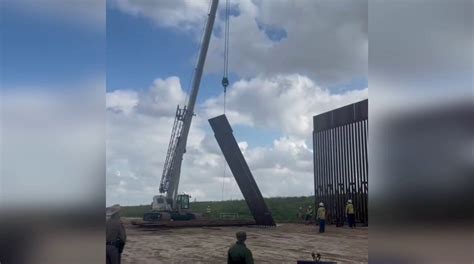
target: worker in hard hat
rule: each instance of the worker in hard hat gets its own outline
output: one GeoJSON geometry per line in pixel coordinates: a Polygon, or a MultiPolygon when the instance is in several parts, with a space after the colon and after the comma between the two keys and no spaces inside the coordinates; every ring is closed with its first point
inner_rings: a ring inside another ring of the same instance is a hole
{"type": "Polygon", "coordinates": [[[313,215],[313,209],[311,205],[308,205],[306,212],[305,219],[305,221],[310,221],[312,219],[313,215]]]}
{"type": "Polygon", "coordinates": [[[123,225],[120,219],[120,205],[114,205],[114,206],[106,208],[106,264],[120,264],[121,260],[121,254],[125,245],[126,241],[126,233],[123,225]]]}
{"type": "Polygon", "coordinates": [[[351,228],[355,228],[355,214],[353,205],[351,200],[350,198],[347,202],[345,210],[347,219],[348,219],[349,227],[351,228]]]}
{"type": "Polygon", "coordinates": [[[317,219],[319,222],[319,233],[323,233],[325,232],[325,228],[326,210],[323,202],[320,202],[319,205],[319,207],[317,211],[317,219]]]}
{"type": "Polygon", "coordinates": [[[227,263],[230,264],[238,264],[236,263],[243,264],[254,264],[253,259],[252,252],[246,247],[245,243],[246,237],[246,233],[242,231],[240,231],[236,233],[237,242],[232,246],[230,248],[228,251],[228,259],[227,263]]]}

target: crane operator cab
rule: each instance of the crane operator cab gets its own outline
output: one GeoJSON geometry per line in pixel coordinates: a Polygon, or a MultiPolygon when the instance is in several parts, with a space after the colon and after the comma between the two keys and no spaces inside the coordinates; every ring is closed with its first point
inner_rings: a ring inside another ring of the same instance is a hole
{"type": "Polygon", "coordinates": [[[180,194],[182,195],[178,195],[177,200],[178,209],[179,207],[182,210],[186,210],[190,208],[189,199],[190,201],[190,195],[184,194],[180,194]]]}
{"type": "Polygon", "coordinates": [[[153,197],[153,201],[151,205],[151,210],[145,213],[143,217],[143,221],[152,221],[154,222],[159,221],[182,220],[191,220],[196,218],[196,214],[189,212],[190,206],[190,195],[186,194],[178,194],[176,201],[176,207],[177,208],[173,209],[173,205],[171,200],[167,199],[164,195],[157,195],[153,197]]]}

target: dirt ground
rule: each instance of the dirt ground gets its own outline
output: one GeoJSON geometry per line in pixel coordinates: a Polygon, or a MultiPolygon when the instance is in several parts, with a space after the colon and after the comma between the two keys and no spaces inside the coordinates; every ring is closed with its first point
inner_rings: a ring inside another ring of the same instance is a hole
{"type": "Polygon", "coordinates": [[[316,226],[300,224],[280,224],[274,228],[240,227],[222,227],[163,229],[142,229],[131,225],[129,219],[123,219],[128,237],[126,246],[122,256],[122,263],[138,263],[142,264],[157,263],[226,263],[227,250],[235,241],[235,233],[241,230],[247,232],[246,246],[252,251],[255,263],[294,263],[298,260],[310,260],[313,251],[322,255],[321,260],[332,261],[339,263],[368,263],[368,227],[363,227],[352,230],[346,227],[340,229],[333,226],[326,226],[326,233],[320,235],[316,226]]]}

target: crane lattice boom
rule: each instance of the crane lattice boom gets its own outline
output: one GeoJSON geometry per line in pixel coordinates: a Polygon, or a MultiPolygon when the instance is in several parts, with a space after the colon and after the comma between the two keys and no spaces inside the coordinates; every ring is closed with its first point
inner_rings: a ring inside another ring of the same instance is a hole
{"type": "Polygon", "coordinates": [[[163,170],[162,178],[160,184],[160,193],[166,193],[166,198],[168,202],[172,203],[172,208],[176,210],[177,195],[180,176],[181,167],[183,156],[186,151],[186,145],[190,127],[194,113],[194,108],[202,76],[207,53],[218,6],[218,0],[212,0],[210,11],[208,17],[206,26],[202,40],[201,48],[193,78],[192,89],[186,106],[182,109],[178,106],[169,144],[166,158],[163,170]]]}

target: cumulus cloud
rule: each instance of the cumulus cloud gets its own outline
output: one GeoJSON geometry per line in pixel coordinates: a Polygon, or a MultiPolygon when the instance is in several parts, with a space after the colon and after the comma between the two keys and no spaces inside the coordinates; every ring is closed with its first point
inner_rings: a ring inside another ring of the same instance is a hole
{"type": "MultiPolygon", "coordinates": [[[[230,25],[230,69],[242,77],[252,77],[258,74],[270,75],[281,73],[300,73],[310,77],[325,85],[350,82],[352,79],[366,76],[368,64],[367,9],[367,1],[295,1],[297,2],[262,0],[258,1],[234,1],[234,8],[239,11],[239,16],[231,16],[230,25]]],[[[222,60],[223,48],[222,36],[217,36],[211,41],[209,70],[219,71],[222,60]]],[[[223,27],[221,22],[218,26],[223,27]]]]}
{"type": "Polygon", "coordinates": [[[126,0],[111,0],[111,5],[128,14],[136,16],[143,16],[152,19],[158,26],[171,27],[187,30],[194,29],[198,27],[202,27],[202,20],[206,15],[209,9],[209,2],[207,1],[184,0],[170,1],[126,0]]]}
{"type": "Polygon", "coordinates": [[[176,106],[179,104],[183,105],[185,103],[186,95],[181,86],[179,78],[175,76],[172,76],[165,79],[156,79],[151,87],[143,93],[140,94],[140,100],[138,106],[140,108],[140,112],[145,112],[154,116],[161,115],[174,116],[176,110],[176,106]]]}
{"type": "MultiPolygon", "coordinates": [[[[313,168],[312,155],[312,115],[366,98],[367,90],[347,92],[343,94],[331,94],[328,90],[316,85],[310,78],[301,75],[291,74],[271,77],[257,77],[237,82],[230,87],[228,93],[228,111],[235,114],[227,115],[232,126],[245,126],[255,130],[272,128],[282,135],[276,137],[270,146],[260,146],[251,144],[239,135],[237,128],[234,133],[264,196],[309,195],[312,191],[313,168]]],[[[177,104],[184,95],[178,77],[171,77],[164,80],[155,81],[149,88],[139,92],[137,106],[130,108],[129,112],[115,110],[114,104],[108,102],[107,122],[107,203],[120,202],[126,204],[146,204],[157,192],[169,139],[174,116],[160,107],[165,98],[174,98],[177,104]],[[153,112],[148,109],[161,109],[153,112]]],[[[216,200],[242,197],[211,131],[207,119],[222,114],[222,95],[207,100],[197,107],[189,137],[187,151],[184,157],[180,187],[180,191],[189,193],[198,200],[216,200]]],[[[107,97],[116,100],[113,95],[128,93],[109,92],[107,97]]],[[[176,105],[168,106],[174,110],[176,105]]]]}
{"type": "MultiPolygon", "coordinates": [[[[329,90],[316,85],[314,81],[305,76],[297,74],[292,74],[288,75],[277,75],[273,77],[257,77],[245,80],[241,80],[233,84],[230,88],[227,95],[227,103],[229,118],[233,124],[239,124],[246,125],[258,128],[270,128],[279,130],[285,135],[290,135],[293,137],[306,138],[311,134],[312,128],[312,117],[317,114],[357,101],[367,98],[368,94],[367,89],[359,90],[353,90],[340,94],[331,94],[329,90]]],[[[223,99],[221,95],[220,97],[208,99],[205,103],[205,110],[208,117],[221,112],[223,99]]]]}
{"type": "MultiPolygon", "coordinates": [[[[248,78],[260,74],[270,76],[281,73],[301,73],[325,85],[331,85],[351,82],[354,79],[367,77],[368,59],[367,14],[368,4],[366,0],[357,1],[347,0],[341,1],[315,0],[286,1],[264,0],[253,1],[249,0],[231,0],[232,10],[230,20],[230,50],[229,69],[241,77],[248,78]]],[[[145,1],[115,0],[113,5],[123,12],[135,15],[140,15],[153,20],[159,26],[195,32],[195,42],[199,41],[200,34],[207,15],[209,2],[184,0],[174,1],[145,1]]],[[[224,28],[223,9],[225,5],[220,3],[220,11],[214,27],[214,34],[211,40],[206,67],[207,71],[220,73],[222,67],[224,44],[222,32],[224,28]]]]}
{"type": "Polygon", "coordinates": [[[125,113],[130,113],[133,109],[133,108],[137,106],[138,102],[138,94],[134,91],[121,90],[117,90],[106,94],[106,108],[115,111],[121,111],[125,113]]]}

